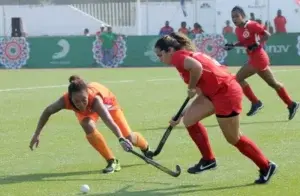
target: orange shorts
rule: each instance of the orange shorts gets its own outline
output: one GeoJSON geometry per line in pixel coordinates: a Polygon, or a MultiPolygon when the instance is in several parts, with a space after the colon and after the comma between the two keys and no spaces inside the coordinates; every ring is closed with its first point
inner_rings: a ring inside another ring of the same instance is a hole
{"type": "MultiPolygon", "coordinates": [[[[114,110],[109,110],[109,112],[113,119],[116,124],[117,124],[121,131],[124,137],[128,137],[130,135],[131,131],[131,130],[128,124],[124,114],[122,110],[121,109],[118,109],[114,110]]],[[[96,113],[92,113],[88,115],[83,115],[79,113],[75,113],[76,116],[80,123],[83,119],[88,118],[89,118],[96,122],[99,120],[99,115],[96,113]]]]}
{"type": "Polygon", "coordinates": [[[225,86],[214,96],[210,99],[212,102],[215,108],[215,114],[218,115],[223,116],[227,116],[233,113],[234,112],[240,114],[242,111],[242,106],[243,92],[241,87],[237,81],[233,79],[230,83],[225,86]]]}
{"type": "Polygon", "coordinates": [[[249,55],[248,64],[253,67],[259,71],[262,71],[266,69],[270,64],[270,60],[268,54],[262,49],[258,49],[258,50],[251,53],[249,53],[249,55]]]}

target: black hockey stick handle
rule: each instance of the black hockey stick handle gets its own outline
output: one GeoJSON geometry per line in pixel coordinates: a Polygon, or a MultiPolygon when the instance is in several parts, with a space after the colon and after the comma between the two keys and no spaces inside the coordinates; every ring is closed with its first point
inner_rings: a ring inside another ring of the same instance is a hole
{"type": "MultiPolygon", "coordinates": [[[[162,138],[160,141],[160,142],[156,150],[154,151],[153,156],[157,156],[161,151],[172,130],[174,128],[170,125],[169,125],[162,138]]],[[[173,118],[174,121],[177,121],[180,117],[184,109],[188,103],[190,99],[191,98],[187,97],[182,105],[179,110],[173,118]]]]}
{"type": "Polygon", "coordinates": [[[177,121],[181,115],[184,109],[188,103],[190,99],[191,98],[187,97],[182,105],[179,110],[176,114],[173,119],[175,121],[177,121]]]}

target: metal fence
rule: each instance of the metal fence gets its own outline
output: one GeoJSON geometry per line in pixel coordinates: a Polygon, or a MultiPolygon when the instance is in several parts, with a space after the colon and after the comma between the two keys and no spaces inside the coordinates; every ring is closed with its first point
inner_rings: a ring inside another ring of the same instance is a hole
{"type": "MultiPolygon", "coordinates": [[[[188,26],[193,28],[194,23],[198,22],[206,33],[221,33],[226,20],[231,20],[231,10],[235,5],[239,5],[244,8],[247,15],[254,13],[256,19],[260,19],[263,23],[269,21],[270,25],[274,27],[274,22],[278,9],[282,9],[282,14],[286,17],[287,21],[286,27],[288,32],[300,32],[300,11],[299,0],[287,0],[283,1],[275,0],[249,0],[245,1],[235,0],[185,0],[185,8],[187,15],[183,15],[183,7],[179,0],[161,1],[163,0],[0,0],[1,9],[0,13],[2,29],[9,29],[9,20],[11,16],[19,16],[24,18],[23,22],[27,28],[33,30],[37,28],[32,25],[39,25],[35,21],[31,21],[35,18],[42,18],[59,31],[57,34],[67,34],[61,29],[64,28],[66,32],[70,29],[69,34],[78,34],[85,28],[89,28],[92,33],[98,30],[103,23],[112,26],[115,31],[123,34],[132,35],[154,35],[158,34],[160,28],[164,25],[165,21],[170,21],[170,24],[176,32],[180,27],[180,23],[183,21],[187,22],[188,26]],[[53,12],[53,16],[37,10],[38,5],[43,9],[49,11],[48,7],[55,9],[55,5],[60,7],[62,11],[53,12]],[[70,9],[77,21],[78,26],[73,25],[70,9]],[[25,9],[26,5],[31,5],[32,13],[25,9]],[[27,14],[36,14],[36,16],[30,18],[27,14]],[[59,22],[58,17],[64,21],[64,25],[59,22]],[[79,13],[81,17],[86,19],[84,20],[79,19],[79,13]],[[76,28],[80,28],[80,30],[76,31],[76,28]],[[54,25],[57,21],[57,26],[54,25]]],[[[28,34],[38,34],[38,32],[28,32],[28,34]]],[[[49,35],[56,33],[52,30],[49,35]]],[[[8,31],[3,32],[8,34],[8,31]]]]}

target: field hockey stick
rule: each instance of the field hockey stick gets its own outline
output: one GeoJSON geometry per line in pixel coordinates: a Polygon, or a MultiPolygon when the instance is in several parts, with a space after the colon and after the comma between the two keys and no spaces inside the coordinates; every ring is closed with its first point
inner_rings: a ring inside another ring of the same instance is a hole
{"type": "Polygon", "coordinates": [[[178,177],[181,173],[181,169],[179,165],[176,165],[176,171],[173,171],[169,169],[164,166],[163,166],[155,161],[136,152],[133,150],[128,151],[130,152],[141,159],[157,168],[165,173],[170,175],[174,177],[178,177]]]}
{"type": "MultiPolygon", "coordinates": [[[[164,134],[161,140],[160,141],[158,146],[154,152],[150,151],[149,150],[147,154],[146,155],[147,157],[152,158],[153,156],[157,156],[161,151],[172,130],[173,128],[173,126],[169,125],[164,134]]],[[[173,121],[177,121],[180,117],[184,109],[188,103],[190,99],[191,98],[187,97],[177,113],[173,119],[173,121]]]]}

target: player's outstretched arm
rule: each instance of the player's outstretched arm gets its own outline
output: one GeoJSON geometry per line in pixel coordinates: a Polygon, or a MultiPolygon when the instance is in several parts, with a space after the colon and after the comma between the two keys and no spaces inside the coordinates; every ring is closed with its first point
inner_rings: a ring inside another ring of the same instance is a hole
{"type": "Polygon", "coordinates": [[[96,96],[94,100],[92,108],[94,112],[96,112],[109,129],[114,133],[117,138],[118,138],[121,145],[125,151],[131,150],[133,147],[131,143],[126,139],[123,136],[120,129],[119,128],[112,118],[103,101],[99,96],[96,96]]]}
{"type": "Polygon", "coordinates": [[[45,125],[48,121],[49,117],[54,114],[65,108],[65,105],[64,98],[62,97],[55,102],[51,104],[45,108],[41,115],[36,129],[35,134],[40,134],[40,133],[45,125]]]}
{"type": "Polygon", "coordinates": [[[42,130],[45,125],[48,121],[49,117],[54,114],[65,108],[64,98],[62,97],[55,102],[51,104],[47,107],[46,107],[42,113],[38,122],[38,124],[36,128],[35,132],[32,138],[29,146],[32,151],[35,144],[37,148],[38,147],[39,141],[39,137],[42,130]]]}

